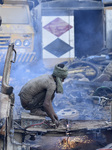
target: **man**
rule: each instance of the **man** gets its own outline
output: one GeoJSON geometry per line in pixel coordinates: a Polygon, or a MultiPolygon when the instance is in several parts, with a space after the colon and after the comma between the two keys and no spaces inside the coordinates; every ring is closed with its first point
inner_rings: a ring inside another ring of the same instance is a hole
{"type": "Polygon", "coordinates": [[[55,123],[58,127],[58,117],[54,111],[53,107],[52,106],[52,101],[54,97],[55,92],[59,93],[63,93],[63,90],[62,83],[67,76],[68,72],[68,71],[64,64],[59,64],[55,66],[54,70],[52,75],[46,75],[46,74],[39,77],[33,79],[27,82],[22,88],[19,94],[21,102],[22,105],[24,109],[29,110],[30,110],[31,114],[33,115],[37,115],[41,116],[42,115],[46,115],[46,113],[51,118],[53,123],[55,123]]]}

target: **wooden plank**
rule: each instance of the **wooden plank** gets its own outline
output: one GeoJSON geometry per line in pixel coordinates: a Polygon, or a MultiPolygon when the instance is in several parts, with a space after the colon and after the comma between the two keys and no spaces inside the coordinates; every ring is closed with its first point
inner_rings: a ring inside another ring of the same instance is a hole
{"type": "Polygon", "coordinates": [[[21,116],[21,120],[22,119],[28,120],[26,119],[31,120],[29,119],[34,120],[45,120],[45,117],[41,116],[38,116],[30,115],[30,113],[24,112],[22,112],[21,116]]]}
{"type": "MultiPolygon", "coordinates": [[[[111,124],[108,124],[104,121],[97,120],[99,121],[96,120],[95,122],[95,120],[91,121],[92,120],[88,121],[82,121],[78,120],[80,121],[69,121],[69,125],[68,123],[69,127],[69,131],[71,132],[76,131],[87,130],[85,131],[92,130],[96,130],[101,129],[99,130],[106,128],[112,128],[111,124]]],[[[68,130],[67,129],[67,127],[64,122],[60,122],[60,124],[58,128],[54,129],[50,129],[50,128],[46,130],[50,132],[56,131],[54,132],[60,132],[68,130]]]]}
{"type": "Polygon", "coordinates": [[[33,124],[37,124],[41,122],[45,121],[45,117],[41,116],[37,116],[31,115],[30,114],[26,112],[22,112],[21,117],[21,126],[24,128],[28,126],[33,124]]]}
{"type": "Polygon", "coordinates": [[[47,133],[47,129],[39,128],[33,127],[35,128],[31,127],[26,130],[28,131],[35,131],[47,133]]]}
{"type": "Polygon", "coordinates": [[[26,130],[30,132],[34,131],[35,132],[40,132],[40,131],[42,132],[55,133],[53,132],[58,133],[63,133],[61,132],[66,133],[68,131],[72,132],[83,131],[99,130],[110,129],[112,130],[112,127],[111,122],[109,122],[102,120],[83,120],[85,121],[81,120],[68,120],[68,129],[67,126],[67,120],[63,119],[64,120],[59,120],[59,127],[55,127],[51,120],[43,120],[46,122],[41,124],[42,121],[38,120],[36,120],[37,121],[37,125],[36,126],[35,120],[31,120],[30,119],[30,124],[28,124],[27,120],[23,119],[22,126],[23,128],[28,127],[26,130]]]}

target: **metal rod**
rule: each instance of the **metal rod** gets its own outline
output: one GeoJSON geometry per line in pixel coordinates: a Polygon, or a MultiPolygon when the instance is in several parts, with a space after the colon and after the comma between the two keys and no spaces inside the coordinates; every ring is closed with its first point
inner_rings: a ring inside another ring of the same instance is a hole
{"type": "Polygon", "coordinates": [[[111,126],[112,124],[112,100],[111,102],[111,126]]]}

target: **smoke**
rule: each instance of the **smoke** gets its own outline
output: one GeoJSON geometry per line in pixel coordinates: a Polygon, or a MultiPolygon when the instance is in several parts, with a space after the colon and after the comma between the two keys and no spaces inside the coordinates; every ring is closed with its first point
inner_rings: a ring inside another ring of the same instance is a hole
{"type": "MultiPolygon", "coordinates": [[[[87,55],[95,54],[98,51],[103,47],[103,34],[102,30],[103,26],[102,20],[102,11],[100,10],[75,10],[74,13],[74,17],[75,17],[74,21],[75,29],[74,34],[75,32],[75,41],[76,55],[79,57],[87,55]]],[[[90,94],[92,90],[91,87],[89,90],[82,88],[78,88],[75,84],[74,80],[73,79],[72,83],[68,82],[64,85],[64,95],[54,100],[54,108],[57,113],[59,109],[63,109],[67,107],[75,109],[79,112],[81,112],[79,119],[86,120],[92,119],[96,119],[97,116],[93,115],[94,112],[100,113],[97,110],[98,106],[94,107],[91,101],[87,99],[84,99],[90,94]]],[[[14,88],[15,98],[15,111],[17,107],[17,116],[19,116],[21,111],[20,110],[24,111],[23,110],[21,106],[19,97],[18,95],[20,90],[23,85],[33,78],[40,76],[42,74],[49,73],[53,72],[50,70],[45,68],[42,61],[40,61],[35,64],[27,64],[29,65],[23,64],[13,64],[12,68],[11,75],[12,80],[11,83],[14,88]]],[[[40,35],[38,36],[36,35],[37,40],[36,41],[38,52],[38,53],[42,53],[38,50],[42,50],[37,43],[41,42],[42,31],[38,29],[42,27],[40,25],[39,27],[39,22],[40,21],[36,22],[39,16],[34,16],[35,23],[34,21],[34,23],[36,34],[40,35]],[[36,28],[37,22],[38,26],[36,28]]],[[[49,15],[59,15],[61,11],[55,13],[55,11],[50,14],[50,12],[48,12],[49,15]]],[[[101,114],[97,119],[102,119],[103,115],[101,114]]],[[[66,13],[65,10],[62,15],[66,13]]],[[[36,13],[36,9],[35,11],[33,15],[36,13]]]]}
{"type": "Polygon", "coordinates": [[[89,80],[87,86],[86,86],[85,82],[75,80],[72,78],[70,79],[66,79],[66,81],[63,86],[64,88],[64,94],[62,95],[57,95],[54,100],[54,107],[60,119],[64,118],[74,120],[105,120],[109,121],[110,119],[110,110],[106,110],[104,109],[106,108],[99,104],[99,101],[97,100],[98,104],[94,103],[94,98],[96,101],[96,97],[93,97],[93,94],[95,89],[90,86],[89,85],[89,80]],[[62,110],[64,111],[59,111],[62,110]]]}
{"type": "Polygon", "coordinates": [[[74,13],[75,21],[74,19],[75,27],[75,38],[76,52],[76,56],[79,57],[90,55],[94,55],[98,53],[103,47],[103,15],[102,10],[75,10],[74,13]]]}
{"type": "Polygon", "coordinates": [[[24,85],[30,80],[39,76],[43,74],[50,74],[52,73],[52,69],[49,69],[45,68],[44,64],[43,63],[41,59],[40,61],[27,64],[15,64],[17,63],[12,64],[11,70],[10,81],[10,85],[13,86],[14,90],[15,99],[14,110],[14,118],[20,118],[21,112],[23,111],[27,111],[23,109],[21,105],[19,96],[18,95],[23,85],[24,85]]]}

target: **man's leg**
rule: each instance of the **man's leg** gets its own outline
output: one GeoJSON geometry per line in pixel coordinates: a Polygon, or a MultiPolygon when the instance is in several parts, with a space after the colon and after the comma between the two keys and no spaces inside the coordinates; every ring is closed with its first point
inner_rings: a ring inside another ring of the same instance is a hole
{"type": "Polygon", "coordinates": [[[41,108],[37,108],[37,109],[30,110],[30,114],[32,115],[41,116],[47,116],[47,113],[41,110],[41,108]]]}
{"type": "Polygon", "coordinates": [[[29,103],[29,106],[32,106],[30,110],[31,114],[30,112],[31,115],[43,116],[47,116],[46,112],[44,112],[43,107],[43,103],[45,99],[46,91],[45,89],[44,91],[40,93],[33,98],[32,102],[29,103]]]}

